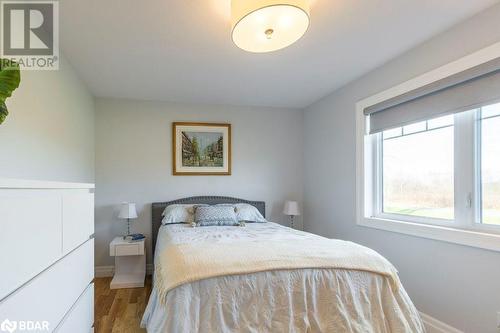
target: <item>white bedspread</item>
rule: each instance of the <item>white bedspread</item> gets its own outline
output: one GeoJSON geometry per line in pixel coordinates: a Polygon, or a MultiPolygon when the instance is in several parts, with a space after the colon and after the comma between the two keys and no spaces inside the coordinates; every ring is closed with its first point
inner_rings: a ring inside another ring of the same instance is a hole
{"type": "MultiPolygon", "coordinates": [[[[425,332],[418,313],[401,285],[395,291],[390,284],[390,279],[381,275],[360,271],[336,269],[302,269],[273,271],[211,278],[182,285],[168,292],[164,304],[158,298],[158,288],[154,286],[142,323],[150,332],[331,332],[425,332]]],[[[266,241],[317,239],[315,235],[290,229],[273,223],[249,224],[245,227],[208,227],[192,228],[186,225],[173,225],[161,227],[158,237],[156,255],[168,244],[178,244],[196,242],[237,242],[243,240],[255,240],[257,246],[265,246],[266,241]]]]}

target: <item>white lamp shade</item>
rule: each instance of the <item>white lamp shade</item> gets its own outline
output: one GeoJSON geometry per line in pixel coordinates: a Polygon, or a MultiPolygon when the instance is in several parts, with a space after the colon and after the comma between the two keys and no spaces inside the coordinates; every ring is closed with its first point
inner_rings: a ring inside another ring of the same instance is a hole
{"type": "Polygon", "coordinates": [[[136,218],[138,217],[135,203],[127,203],[125,202],[121,204],[121,208],[118,217],[121,219],[131,219],[136,218]]]}
{"type": "Polygon", "coordinates": [[[304,35],[309,26],[309,0],[232,0],[231,4],[232,26],[232,38],[235,44],[242,49],[251,52],[259,53],[275,51],[286,47],[294,43],[304,35]]]}
{"type": "Polygon", "coordinates": [[[295,201],[286,201],[284,206],[283,213],[283,214],[291,216],[296,216],[300,215],[300,211],[298,203],[295,201]]]}

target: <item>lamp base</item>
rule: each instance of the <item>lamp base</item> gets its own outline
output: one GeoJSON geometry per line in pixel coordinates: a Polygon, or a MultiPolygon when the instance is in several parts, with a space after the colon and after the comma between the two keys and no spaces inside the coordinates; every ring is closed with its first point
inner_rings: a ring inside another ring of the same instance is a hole
{"type": "Polygon", "coordinates": [[[123,240],[124,239],[129,236],[131,235],[130,228],[130,220],[131,219],[127,218],[127,234],[123,236],[123,240]]]}

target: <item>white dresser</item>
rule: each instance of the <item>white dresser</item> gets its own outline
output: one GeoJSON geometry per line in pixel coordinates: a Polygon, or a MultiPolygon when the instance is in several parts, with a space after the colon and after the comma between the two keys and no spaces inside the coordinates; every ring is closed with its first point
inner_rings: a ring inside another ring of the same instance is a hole
{"type": "Polygon", "coordinates": [[[94,241],[92,237],[94,230],[94,184],[49,182],[7,179],[0,179],[0,327],[17,331],[28,330],[39,332],[91,332],[93,324],[94,241]]]}

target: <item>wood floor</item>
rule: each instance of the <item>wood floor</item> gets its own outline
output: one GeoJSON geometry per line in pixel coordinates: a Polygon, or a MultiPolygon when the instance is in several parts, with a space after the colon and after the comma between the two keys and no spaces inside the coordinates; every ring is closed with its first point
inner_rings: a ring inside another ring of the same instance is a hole
{"type": "Polygon", "coordinates": [[[95,286],[95,314],[94,327],[96,333],[124,333],[147,332],[140,328],[140,322],[151,292],[151,276],[147,276],[144,288],[122,289],[110,290],[109,286],[112,278],[97,278],[94,280],[95,286]]]}

